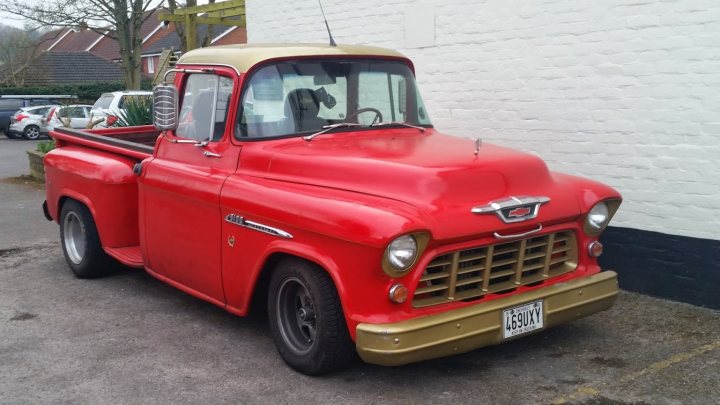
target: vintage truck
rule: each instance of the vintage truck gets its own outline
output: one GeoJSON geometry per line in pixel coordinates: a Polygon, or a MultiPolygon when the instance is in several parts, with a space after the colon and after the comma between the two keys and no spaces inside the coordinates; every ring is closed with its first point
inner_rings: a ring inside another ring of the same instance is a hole
{"type": "Polygon", "coordinates": [[[306,374],[321,374],[344,366],[359,354],[364,361],[382,365],[398,365],[460,353],[509,340],[610,308],[618,293],[616,274],[599,268],[600,235],[621,203],[621,195],[610,187],[578,177],[551,172],[540,158],[473,139],[443,135],[434,129],[415,83],[413,63],[398,52],[375,47],[306,45],[216,46],[187,52],[170,73],[175,81],[154,89],[154,126],[81,130],[57,128],[52,134],[58,147],[46,155],[46,217],[59,223],[63,253],[72,271],[81,279],[105,275],[113,260],[145,271],[158,279],[240,316],[248,314],[252,302],[265,304],[277,351],[288,365],[306,374]]]}

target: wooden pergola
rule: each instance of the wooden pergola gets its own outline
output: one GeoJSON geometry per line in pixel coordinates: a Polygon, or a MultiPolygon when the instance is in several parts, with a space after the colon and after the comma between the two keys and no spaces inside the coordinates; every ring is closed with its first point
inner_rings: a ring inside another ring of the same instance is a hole
{"type": "Polygon", "coordinates": [[[177,9],[170,13],[161,13],[158,18],[160,21],[168,21],[185,24],[185,32],[187,51],[197,48],[197,25],[201,24],[246,27],[245,0],[230,0],[223,2],[177,9]]]}

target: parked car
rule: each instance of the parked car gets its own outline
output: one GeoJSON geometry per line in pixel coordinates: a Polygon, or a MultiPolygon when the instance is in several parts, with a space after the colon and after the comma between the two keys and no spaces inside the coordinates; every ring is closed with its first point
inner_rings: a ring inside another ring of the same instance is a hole
{"type": "Polygon", "coordinates": [[[2,95],[0,98],[0,129],[8,138],[15,139],[21,138],[22,134],[10,133],[10,117],[24,107],[51,105],[52,104],[59,105],[61,100],[74,99],[78,97],[69,95],[2,95]]]}
{"type": "Polygon", "coordinates": [[[40,129],[44,126],[42,120],[44,115],[45,115],[53,108],[58,106],[56,105],[45,105],[47,106],[23,107],[12,116],[10,118],[10,123],[8,133],[16,137],[22,136],[26,139],[31,140],[38,139],[43,133],[47,134],[48,131],[40,129]]]}
{"type": "Polygon", "coordinates": [[[124,112],[128,101],[132,99],[136,99],[142,97],[151,98],[153,93],[149,91],[132,90],[118,91],[110,93],[104,93],[93,105],[91,110],[92,120],[103,118],[103,120],[94,126],[101,127],[106,127],[111,126],[116,122],[118,114],[124,112]]]}
{"type": "Polygon", "coordinates": [[[52,108],[42,120],[41,132],[46,135],[56,127],[82,128],[86,128],[91,118],[90,109],[93,107],[89,105],[69,105],[52,108]]]}

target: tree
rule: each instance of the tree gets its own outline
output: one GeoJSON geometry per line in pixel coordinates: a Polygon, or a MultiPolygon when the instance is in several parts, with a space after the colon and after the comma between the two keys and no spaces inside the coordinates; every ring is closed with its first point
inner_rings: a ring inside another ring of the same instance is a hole
{"type": "Polygon", "coordinates": [[[70,28],[89,29],[116,40],[119,44],[122,68],[127,89],[139,89],[141,80],[141,62],[142,42],[141,27],[144,20],[150,17],[151,5],[159,3],[155,0],[16,0],[0,2],[0,10],[20,16],[44,27],[70,28]]]}
{"type": "Polygon", "coordinates": [[[30,30],[21,30],[8,27],[2,27],[4,28],[0,33],[0,62],[3,74],[0,80],[3,84],[14,87],[23,87],[27,71],[26,67],[33,61],[36,56],[35,38],[30,30]]]}

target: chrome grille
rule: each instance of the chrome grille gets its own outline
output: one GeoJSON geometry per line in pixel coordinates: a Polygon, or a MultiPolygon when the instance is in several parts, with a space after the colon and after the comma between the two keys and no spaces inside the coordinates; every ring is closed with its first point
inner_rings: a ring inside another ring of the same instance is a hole
{"type": "Polygon", "coordinates": [[[415,291],[413,299],[413,307],[423,307],[447,302],[478,299],[487,294],[509,292],[520,286],[533,284],[574,270],[577,266],[577,244],[574,231],[562,231],[510,242],[461,250],[437,256],[427,265],[415,291]]]}

